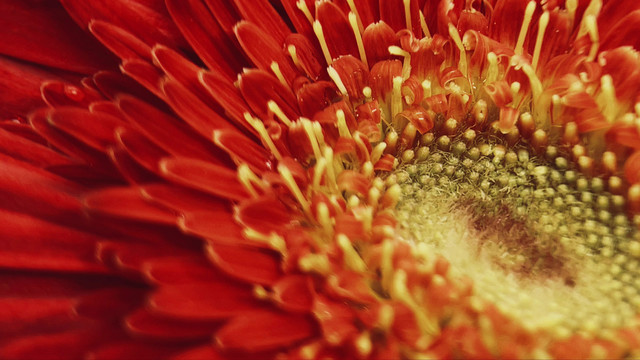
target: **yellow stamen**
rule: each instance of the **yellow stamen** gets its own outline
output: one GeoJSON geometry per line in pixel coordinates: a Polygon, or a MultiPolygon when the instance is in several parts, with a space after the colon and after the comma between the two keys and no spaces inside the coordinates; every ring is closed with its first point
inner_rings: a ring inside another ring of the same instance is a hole
{"type": "Polygon", "coordinates": [[[363,357],[368,357],[372,350],[372,342],[370,338],[370,336],[368,332],[364,332],[356,338],[355,342],[355,346],[359,354],[363,357]]]}
{"type": "Polygon", "coordinates": [[[529,80],[531,89],[532,105],[531,105],[536,122],[540,124],[544,124],[547,122],[547,118],[546,114],[548,110],[548,97],[547,102],[543,102],[541,98],[543,91],[543,87],[541,82],[531,65],[525,63],[522,67],[523,72],[526,74],[529,80]]]}
{"type": "Polygon", "coordinates": [[[303,13],[311,25],[312,24],[314,23],[313,15],[312,17],[310,10],[308,8],[305,0],[301,0],[297,1],[296,5],[303,13]]]}
{"type": "Polygon", "coordinates": [[[351,243],[351,242],[347,236],[343,234],[338,234],[336,239],[338,245],[341,249],[343,253],[345,265],[352,270],[359,272],[365,272],[367,269],[367,265],[354,248],[351,243]]]}
{"type": "MultiPolygon", "coordinates": [[[[407,286],[407,273],[402,269],[397,269],[393,277],[393,281],[391,291],[390,291],[393,297],[405,303],[413,312],[419,327],[424,336],[438,334],[438,326],[433,319],[429,319],[424,308],[417,304],[407,286]]],[[[434,275],[433,280],[434,282],[443,281],[439,275],[434,275]]]]}
{"type": "Polygon", "coordinates": [[[327,162],[325,158],[319,158],[321,159],[317,159],[316,165],[314,166],[313,183],[313,188],[315,189],[319,189],[322,178],[327,166],[327,162]]]}
{"type": "Polygon", "coordinates": [[[388,208],[393,209],[397,204],[402,194],[402,192],[401,188],[399,184],[395,184],[390,187],[389,187],[385,193],[383,201],[384,205],[388,208]]]}
{"type": "Polygon", "coordinates": [[[315,121],[316,122],[312,122],[312,125],[315,136],[318,143],[321,148],[325,145],[324,136],[323,131],[322,133],[322,128],[319,122],[315,121]]]}
{"type": "Polygon", "coordinates": [[[262,121],[252,116],[248,113],[244,113],[244,117],[247,122],[257,131],[261,138],[264,143],[278,161],[282,160],[282,157],[268,133],[262,121]]]}
{"type": "Polygon", "coordinates": [[[278,63],[274,61],[273,61],[270,66],[271,69],[274,74],[278,79],[285,87],[289,87],[289,86],[281,71],[278,63]]]}
{"type": "Polygon", "coordinates": [[[297,183],[293,177],[290,170],[285,166],[282,163],[278,165],[277,169],[286,185],[292,193],[303,209],[305,213],[310,214],[310,206],[309,202],[303,194],[297,183]]]}
{"type": "Polygon", "coordinates": [[[316,159],[322,157],[317,137],[316,137],[311,120],[302,117],[299,121],[302,125],[305,132],[306,133],[312,147],[313,152],[316,159]]]}
{"type": "Polygon", "coordinates": [[[598,30],[596,17],[593,15],[589,15],[584,19],[584,23],[587,29],[590,39],[592,43],[587,60],[588,61],[592,61],[595,59],[599,49],[599,34],[598,30]]]}
{"type": "Polygon", "coordinates": [[[315,34],[318,39],[327,65],[331,65],[332,63],[332,58],[330,53],[328,47],[323,31],[322,26],[319,21],[317,21],[317,20],[313,22],[313,29],[315,34]]]}
{"type": "Polygon", "coordinates": [[[372,101],[372,90],[369,86],[365,86],[362,91],[363,95],[365,98],[366,102],[368,102],[372,101]]]}
{"type": "Polygon", "coordinates": [[[365,50],[363,43],[361,29],[361,25],[362,24],[358,25],[358,18],[354,12],[350,12],[348,16],[349,22],[352,28],[356,41],[358,48],[360,59],[364,63],[366,67],[369,67],[365,50]]]}
{"type": "Polygon", "coordinates": [[[359,32],[362,33],[364,32],[364,27],[360,16],[356,6],[354,2],[354,0],[347,0],[348,5],[350,9],[350,12],[353,13],[356,18],[358,26],[359,32]]]}
{"type": "Polygon", "coordinates": [[[539,20],[539,26],[535,45],[532,62],[532,66],[535,71],[537,68],[544,38],[545,31],[549,23],[549,18],[550,16],[548,11],[545,11],[542,15],[539,20]]]}
{"type": "Polygon", "coordinates": [[[375,164],[379,161],[383,153],[387,146],[388,145],[384,142],[379,142],[373,149],[370,156],[371,158],[371,162],[375,164]]]}
{"type": "Polygon", "coordinates": [[[403,78],[398,76],[393,78],[393,85],[391,103],[391,120],[395,119],[397,114],[403,111],[403,105],[401,93],[401,87],[403,82],[403,78]]]}
{"type": "Polygon", "coordinates": [[[583,15],[581,25],[580,23],[580,28],[578,33],[577,38],[579,38],[588,33],[587,17],[592,16],[597,18],[602,8],[603,2],[602,0],[591,0],[583,15]]]}
{"type": "Polygon", "coordinates": [[[303,71],[305,71],[304,70],[297,54],[297,51],[295,46],[291,44],[287,46],[287,50],[294,64],[297,68],[298,70],[303,71]]]}
{"type": "Polygon", "coordinates": [[[425,79],[425,80],[422,81],[421,84],[423,90],[423,94],[424,98],[428,98],[428,97],[432,96],[432,92],[431,81],[425,79]]]}
{"type": "Polygon", "coordinates": [[[299,259],[298,264],[300,268],[303,272],[315,272],[324,275],[328,274],[331,270],[329,261],[326,255],[320,254],[307,254],[299,259]]]}
{"type": "Polygon", "coordinates": [[[331,66],[327,67],[327,72],[330,77],[334,82],[343,96],[348,96],[347,90],[339,75],[335,69],[331,66]]]}
{"type": "Polygon", "coordinates": [[[254,285],[252,291],[253,295],[258,299],[262,300],[266,300],[269,298],[269,294],[267,290],[262,286],[260,285],[254,285]]]}
{"type": "Polygon", "coordinates": [[[525,40],[536,6],[535,1],[530,1],[527,5],[519,34],[516,45],[514,50],[515,54],[519,55],[523,55],[523,49],[525,40]]]}
{"type": "Polygon", "coordinates": [[[431,35],[427,25],[425,17],[422,11],[422,10],[419,11],[421,27],[424,34],[425,38],[431,38],[431,35]]]}
{"type": "Polygon", "coordinates": [[[516,99],[521,88],[521,84],[519,82],[515,81],[512,84],[511,82],[510,88],[511,94],[514,99],[514,102],[516,102],[515,99],[516,99]]]}
{"type": "Polygon", "coordinates": [[[485,78],[485,84],[490,84],[496,81],[498,77],[498,60],[497,55],[493,52],[489,52],[487,55],[487,60],[489,64],[485,78]]]}
{"type": "Polygon", "coordinates": [[[254,174],[246,163],[243,163],[238,166],[237,174],[238,172],[238,178],[241,183],[244,187],[249,193],[254,198],[260,196],[253,185],[254,184],[260,184],[261,180],[258,176],[254,174]]]}
{"type": "Polygon", "coordinates": [[[281,253],[281,254],[286,255],[287,251],[286,243],[282,237],[273,232],[267,235],[250,228],[245,228],[243,231],[243,235],[248,239],[254,241],[262,243],[267,244],[273,249],[281,253]]]}
{"type": "Polygon", "coordinates": [[[406,28],[410,30],[412,29],[411,9],[411,0],[403,0],[404,9],[406,24],[406,28]]]}
{"type": "Polygon", "coordinates": [[[269,110],[284,124],[288,127],[292,126],[292,122],[286,115],[274,100],[269,100],[267,105],[268,105],[269,110]]]}
{"type": "Polygon", "coordinates": [[[380,199],[382,195],[380,191],[376,188],[372,187],[369,191],[368,197],[368,201],[372,206],[376,206],[376,204],[378,204],[380,199]]]}
{"type": "Polygon", "coordinates": [[[411,57],[410,53],[397,46],[390,46],[388,49],[389,53],[393,55],[401,56],[403,57],[402,78],[405,80],[409,78],[411,71],[411,65],[410,59],[411,61],[411,57]]]}
{"type": "Polygon", "coordinates": [[[318,221],[322,227],[324,231],[327,236],[332,236],[334,227],[331,219],[329,209],[326,203],[322,202],[317,205],[317,211],[318,221]]]}
{"type": "Polygon", "coordinates": [[[359,206],[360,204],[360,199],[355,195],[351,195],[347,201],[347,204],[350,209],[353,209],[359,206]]]}
{"type": "Polygon", "coordinates": [[[368,178],[371,178],[374,174],[373,166],[371,162],[370,161],[366,161],[362,166],[361,173],[368,178]]]}
{"type": "Polygon", "coordinates": [[[578,1],[576,0],[566,0],[565,5],[567,11],[570,19],[570,27],[572,26],[575,21],[575,16],[578,5],[578,1]]]}
{"type": "Polygon", "coordinates": [[[334,161],[334,155],[332,147],[325,147],[324,152],[324,159],[326,159],[327,166],[326,167],[326,171],[328,179],[328,184],[332,189],[337,190],[337,184],[335,168],[334,161]]]}
{"type": "Polygon", "coordinates": [[[453,24],[449,23],[448,30],[449,30],[449,34],[459,50],[460,56],[458,68],[462,73],[466,77],[468,73],[467,62],[466,51],[463,44],[459,33],[457,29],[453,24]]]}
{"type": "Polygon", "coordinates": [[[340,109],[336,111],[337,123],[340,137],[352,138],[352,135],[350,131],[347,126],[346,121],[345,115],[343,110],[341,109],[340,109]]]}
{"type": "Polygon", "coordinates": [[[615,89],[611,75],[607,74],[601,77],[601,84],[600,93],[598,97],[598,102],[603,114],[607,120],[611,123],[615,120],[616,111],[618,107],[615,93],[615,89]]]}

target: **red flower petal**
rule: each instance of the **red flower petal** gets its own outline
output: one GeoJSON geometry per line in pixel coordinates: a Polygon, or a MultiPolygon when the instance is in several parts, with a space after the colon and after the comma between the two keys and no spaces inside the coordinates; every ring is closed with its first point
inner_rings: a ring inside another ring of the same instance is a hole
{"type": "Polygon", "coordinates": [[[0,358],[8,360],[37,359],[75,359],[82,358],[88,350],[104,341],[108,341],[114,338],[114,330],[110,329],[93,329],[82,329],[63,332],[57,332],[53,334],[43,334],[14,338],[0,345],[0,358]]]}
{"type": "Polygon", "coordinates": [[[323,34],[325,38],[330,55],[334,59],[342,55],[351,55],[355,57],[359,56],[356,40],[352,29],[347,18],[340,8],[332,2],[319,2],[316,7],[316,19],[322,26],[323,34]]]}
{"type": "Polygon", "coordinates": [[[243,187],[238,180],[236,172],[228,168],[222,166],[199,160],[186,158],[166,158],[161,163],[162,174],[170,180],[175,181],[183,185],[206,192],[210,194],[234,200],[240,200],[246,198],[247,194],[243,187]]]}
{"type": "Polygon", "coordinates": [[[273,8],[268,0],[234,0],[235,3],[239,11],[243,18],[255,24],[265,32],[275,39],[278,44],[283,44],[286,37],[291,33],[288,27],[274,8],[273,8]]]}
{"type": "Polygon", "coordinates": [[[172,345],[153,343],[145,343],[134,340],[122,341],[107,344],[91,351],[85,357],[91,360],[119,360],[128,358],[133,359],[164,359],[170,355],[180,351],[184,348],[179,345],[172,345]]]}
{"type": "Polygon", "coordinates": [[[242,68],[243,62],[241,57],[231,55],[236,53],[235,48],[225,35],[219,25],[209,12],[209,11],[200,0],[167,0],[166,5],[177,26],[179,27],[182,33],[202,60],[207,66],[228,79],[232,79],[242,68]],[[233,60],[229,59],[229,55],[233,57],[233,60]]]}
{"type": "Polygon", "coordinates": [[[272,231],[277,232],[292,221],[292,214],[290,210],[286,208],[282,202],[274,198],[261,198],[248,200],[240,204],[236,209],[236,217],[239,222],[246,226],[264,234],[270,234],[272,231]]]}
{"type": "Polygon", "coordinates": [[[38,143],[26,139],[3,129],[0,129],[0,152],[10,156],[12,158],[21,160],[38,167],[43,168],[49,166],[71,164],[71,160],[59,153],[38,143]]]}
{"type": "Polygon", "coordinates": [[[68,106],[87,107],[91,101],[101,100],[102,96],[85,88],[85,89],[60,81],[48,81],[43,82],[41,86],[42,97],[47,104],[53,107],[68,106]]]}
{"type": "Polygon", "coordinates": [[[228,204],[220,199],[190,189],[168,184],[157,183],[141,186],[140,190],[144,197],[169,209],[182,213],[188,213],[200,211],[215,211],[219,210],[224,211],[228,208],[228,204]]]}
{"type": "Polygon", "coordinates": [[[165,318],[154,314],[144,309],[139,309],[125,318],[125,325],[128,331],[136,335],[149,338],[160,339],[164,341],[177,342],[188,340],[203,340],[209,338],[217,328],[218,324],[214,322],[190,322],[181,320],[165,318]]]}
{"type": "Polygon", "coordinates": [[[151,49],[148,45],[129,32],[111,23],[98,20],[92,20],[89,24],[89,29],[93,35],[103,43],[110,50],[123,60],[134,59],[139,58],[149,60],[151,49]]]}
{"type": "Polygon", "coordinates": [[[269,112],[267,104],[271,100],[275,101],[280,108],[290,120],[297,119],[299,112],[297,108],[297,103],[293,94],[290,89],[285,86],[271,74],[261,70],[252,69],[246,71],[240,76],[239,85],[240,91],[247,102],[256,115],[262,119],[269,119],[269,112]]]}
{"type": "Polygon", "coordinates": [[[29,214],[44,219],[50,219],[63,224],[76,224],[82,217],[81,204],[74,195],[80,191],[80,187],[52,174],[1,155],[0,160],[3,169],[0,173],[0,208],[20,213],[29,214]]]}
{"type": "Polygon", "coordinates": [[[162,76],[162,72],[154,66],[149,63],[148,61],[139,59],[129,59],[123,61],[121,67],[124,74],[128,75],[152,93],[160,98],[164,97],[164,94],[159,87],[162,76]]]}
{"type": "Polygon", "coordinates": [[[42,111],[38,111],[32,114],[29,120],[35,130],[50,143],[71,157],[81,160],[87,164],[91,164],[94,170],[89,173],[99,172],[106,178],[112,180],[119,177],[115,168],[109,159],[107,155],[84,144],[71,136],[64,133],[53,127],[48,118],[54,110],[50,109],[45,109],[42,111]]]}
{"type": "Polygon", "coordinates": [[[14,58],[26,60],[40,64],[79,73],[89,74],[102,69],[114,68],[116,64],[114,57],[107,52],[94,40],[79,30],[58,2],[29,0],[7,0],[0,3],[0,28],[3,29],[0,45],[0,53],[14,58]]]}
{"type": "Polygon", "coordinates": [[[277,256],[272,253],[268,253],[264,250],[254,249],[238,246],[208,243],[206,247],[206,253],[209,259],[217,265],[224,272],[238,279],[252,283],[256,283],[264,285],[273,285],[282,275],[280,268],[280,262],[277,256]]]}
{"type": "Polygon", "coordinates": [[[160,111],[154,107],[132,97],[124,96],[118,99],[118,105],[122,110],[130,121],[137,125],[140,131],[144,133],[154,142],[168,152],[174,155],[192,157],[210,161],[214,163],[220,163],[220,159],[214,154],[218,151],[202,138],[195,134],[191,129],[184,126],[174,118],[160,111]]]}
{"type": "MultiPolygon", "coordinates": [[[[379,0],[379,8],[381,20],[390,26],[396,32],[407,28],[407,20],[405,14],[405,9],[404,0],[379,0]]],[[[411,25],[410,29],[416,37],[420,37],[422,33],[419,14],[419,7],[418,0],[411,0],[410,3],[411,25]]]]}
{"type": "Polygon", "coordinates": [[[289,275],[281,279],[273,285],[274,297],[280,307],[288,311],[303,312],[305,313],[311,310],[313,301],[312,284],[312,280],[310,277],[302,275],[289,275]]]}
{"type": "Polygon", "coordinates": [[[171,225],[176,223],[177,217],[174,213],[156,206],[145,200],[139,190],[131,187],[122,187],[120,188],[111,188],[95,191],[86,196],[84,200],[85,205],[92,211],[102,214],[130,219],[171,225]]]}
{"type": "Polygon", "coordinates": [[[274,166],[270,155],[265,149],[246,137],[236,132],[231,132],[223,130],[214,132],[214,141],[217,145],[228,153],[237,164],[246,164],[250,166],[251,170],[260,174],[270,169],[274,166]]]}
{"type": "Polygon", "coordinates": [[[96,149],[104,152],[115,143],[115,128],[119,126],[127,126],[124,122],[117,118],[108,115],[96,113],[92,113],[87,110],[75,108],[58,108],[51,112],[48,118],[50,123],[54,126],[90,146],[96,149]]]}
{"type": "Polygon", "coordinates": [[[123,148],[130,154],[132,158],[146,169],[154,173],[159,174],[159,163],[161,159],[169,155],[169,154],[150,141],[143,135],[132,129],[118,128],[115,132],[116,139],[123,148]]]}
{"type": "Polygon", "coordinates": [[[119,317],[139,306],[146,292],[144,289],[136,288],[118,287],[116,288],[108,288],[95,291],[83,296],[77,300],[73,307],[74,315],[89,318],[107,320],[107,319],[119,317]]]}
{"type": "Polygon", "coordinates": [[[205,138],[210,139],[214,130],[218,130],[222,129],[232,131],[237,131],[233,124],[228,121],[190,92],[181,84],[173,79],[169,78],[162,81],[160,87],[168,103],[177,114],[195,130],[205,138]]]}
{"type": "Polygon", "coordinates": [[[210,320],[221,319],[242,314],[260,308],[260,303],[254,299],[250,288],[241,287],[236,284],[219,282],[204,282],[190,284],[166,286],[162,287],[152,294],[148,301],[150,308],[159,313],[178,318],[198,320],[210,320]]]}
{"type": "Polygon", "coordinates": [[[216,101],[223,108],[225,113],[233,120],[243,128],[251,133],[257,132],[248,124],[244,118],[244,113],[251,112],[247,104],[240,94],[239,89],[228,80],[222,77],[220,74],[208,71],[202,70],[199,73],[199,80],[204,87],[216,101]]]}
{"type": "Polygon", "coordinates": [[[70,271],[87,273],[104,272],[104,267],[97,263],[95,257],[95,244],[98,238],[92,235],[41,220],[31,216],[19,214],[10,211],[0,210],[0,250],[0,267],[28,270],[70,271]]]}
{"type": "Polygon", "coordinates": [[[222,275],[203,257],[198,255],[197,257],[188,256],[182,257],[162,257],[150,260],[144,263],[143,268],[144,274],[147,279],[153,283],[163,286],[168,285],[181,285],[221,281],[222,275]]]}
{"type": "Polygon", "coordinates": [[[314,325],[309,317],[269,311],[256,311],[247,314],[243,314],[233,319],[217,332],[215,338],[218,344],[224,348],[241,349],[249,351],[256,351],[274,349],[289,345],[295,342],[300,341],[312,335],[315,331],[314,325]]]}
{"type": "Polygon", "coordinates": [[[235,26],[234,31],[239,42],[246,54],[259,69],[266,71],[271,71],[271,66],[274,62],[278,64],[279,69],[287,83],[291,86],[295,77],[299,75],[291,62],[290,58],[286,57],[282,49],[282,41],[280,44],[252,22],[242,21],[235,26]]]}
{"type": "Polygon", "coordinates": [[[184,46],[184,41],[181,35],[168,15],[163,1],[151,0],[98,0],[88,3],[82,0],[62,0],[63,5],[79,24],[84,26],[94,19],[110,22],[134,34],[149,45],[159,43],[174,47],[184,46]]]}

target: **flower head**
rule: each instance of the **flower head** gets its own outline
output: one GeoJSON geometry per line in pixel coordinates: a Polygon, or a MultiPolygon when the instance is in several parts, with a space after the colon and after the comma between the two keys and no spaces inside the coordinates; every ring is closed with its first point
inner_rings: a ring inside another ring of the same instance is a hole
{"type": "Polygon", "coordinates": [[[637,355],[640,342],[638,323],[640,235],[638,231],[640,204],[640,62],[637,36],[640,8],[634,1],[410,0],[360,1],[222,1],[210,0],[24,1],[0,0],[8,43],[0,46],[2,98],[0,132],[0,183],[2,300],[0,358],[19,359],[50,355],[54,358],[325,358],[611,358],[637,355]]]}

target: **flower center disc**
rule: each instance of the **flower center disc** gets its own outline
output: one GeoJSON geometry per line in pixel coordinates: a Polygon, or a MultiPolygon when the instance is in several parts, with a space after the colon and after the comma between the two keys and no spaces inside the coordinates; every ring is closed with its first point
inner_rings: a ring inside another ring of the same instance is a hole
{"type": "Polygon", "coordinates": [[[451,262],[453,276],[470,277],[474,285],[474,292],[485,301],[495,304],[503,312],[521,320],[523,325],[533,331],[553,329],[560,335],[567,335],[576,331],[597,332],[631,324],[640,301],[640,282],[638,260],[640,253],[639,235],[625,213],[623,196],[611,194],[599,177],[588,179],[574,170],[570,161],[559,155],[555,148],[549,146],[545,156],[532,156],[533,152],[525,146],[506,148],[491,138],[471,139],[463,134],[453,138],[446,137],[422,139],[416,162],[399,167],[394,174],[402,189],[397,211],[402,237],[417,244],[428,252],[441,254],[451,262]]]}

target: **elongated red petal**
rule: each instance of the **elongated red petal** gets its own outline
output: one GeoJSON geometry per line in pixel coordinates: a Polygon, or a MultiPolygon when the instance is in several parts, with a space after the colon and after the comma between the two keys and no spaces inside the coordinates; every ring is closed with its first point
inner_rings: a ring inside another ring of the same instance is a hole
{"type": "Polygon", "coordinates": [[[270,169],[274,166],[270,154],[264,148],[259,146],[257,143],[238,133],[221,130],[214,133],[213,139],[216,144],[225,151],[235,160],[237,164],[248,164],[252,170],[258,173],[262,173],[270,169]]]}
{"type": "Polygon", "coordinates": [[[233,45],[218,24],[204,4],[199,0],[166,0],[167,7],[176,24],[180,29],[182,33],[206,65],[211,69],[230,79],[241,70],[243,63],[241,55],[233,57],[233,61],[229,61],[229,56],[237,52],[233,45]]]}
{"type": "Polygon", "coordinates": [[[136,220],[167,224],[171,225],[176,223],[177,218],[176,214],[152,204],[143,198],[141,192],[137,189],[129,187],[120,187],[100,190],[92,193],[87,196],[84,201],[85,205],[92,211],[103,214],[113,216],[136,220]]]}
{"type": "Polygon", "coordinates": [[[278,64],[279,69],[283,76],[290,86],[295,78],[298,74],[290,60],[283,51],[282,44],[278,42],[253,23],[245,21],[243,21],[236,25],[234,30],[238,40],[244,51],[254,64],[259,68],[265,71],[270,71],[272,63],[278,64]]]}
{"type": "Polygon", "coordinates": [[[0,267],[27,270],[71,271],[88,273],[95,272],[102,272],[106,270],[96,260],[94,254],[97,237],[80,231],[71,229],[30,216],[0,209],[0,236],[3,240],[0,244],[0,267]]]}
{"type": "Polygon", "coordinates": [[[164,286],[153,293],[148,302],[151,308],[159,313],[183,319],[200,319],[207,320],[222,319],[241,314],[259,307],[259,303],[253,298],[251,289],[228,283],[214,282],[204,282],[182,285],[164,286]]]}
{"type": "Polygon", "coordinates": [[[347,55],[358,56],[358,49],[353,31],[344,13],[333,2],[320,2],[316,7],[316,18],[322,26],[324,36],[330,53],[332,58],[336,58],[342,55],[347,55]]]}
{"type": "Polygon", "coordinates": [[[140,190],[144,197],[167,208],[185,214],[200,211],[214,211],[218,210],[222,211],[227,210],[230,205],[218,198],[210,196],[201,192],[178,186],[160,183],[141,186],[140,190]]]}
{"type": "Polygon", "coordinates": [[[113,24],[98,20],[92,20],[89,24],[89,29],[92,33],[97,38],[110,50],[123,60],[141,58],[146,60],[150,60],[150,54],[151,48],[145,43],[129,32],[113,24]]]}
{"type": "Polygon", "coordinates": [[[183,257],[161,257],[150,260],[144,263],[143,269],[145,277],[151,282],[162,286],[169,285],[176,285],[212,282],[220,281],[223,277],[218,271],[214,269],[213,265],[201,256],[185,256],[183,257]]]}
{"type": "Polygon", "coordinates": [[[239,316],[233,319],[217,332],[215,338],[218,344],[225,348],[229,348],[242,349],[248,351],[256,351],[280,348],[302,340],[314,334],[315,330],[314,324],[309,317],[305,316],[282,313],[264,310],[266,311],[257,311],[239,316]]]}
{"type": "Polygon", "coordinates": [[[264,31],[269,34],[275,39],[278,44],[283,44],[285,39],[291,32],[286,24],[268,0],[234,0],[235,3],[241,15],[246,19],[254,23],[264,31]]]}
{"type": "Polygon", "coordinates": [[[218,328],[218,324],[214,322],[191,322],[180,319],[170,319],[156,315],[144,309],[139,309],[125,318],[125,325],[128,331],[139,336],[173,342],[178,342],[188,340],[203,340],[209,338],[214,332],[218,328]]]}
{"type": "Polygon", "coordinates": [[[58,2],[29,0],[8,0],[0,3],[0,28],[3,29],[0,44],[0,53],[9,56],[56,68],[79,73],[90,74],[101,69],[107,69],[116,67],[115,58],[111,55],[93,39],[80,31],[58,2]]]}
{"type": "Polygon", "coordinates": [[[239,182],[237,176],[236,172],[225,167],[200,160],[184,158],[167,158],[161,162],[161,168],[164,176],[183,185],[204,191],[210,194],[234,200],[240,200],[247,197],[247,193],[239,182]]]}
{"type": "Polygon", "coordinates": [[[280,262],[277,255],[261,250],[253,249],[232,245],[215,244],[209,243],[206,248],[207,256],[224,272],[238,279],[251,283],[256,283],[266,285],[273,285],[282,275],[280,268],[280,262]]]}
{"type": "Polygon", "coordinates": [[[216,155],[217,149],[214,148],[202,138],[194,133],[191,129],[185,126],[176,119],[141,101],[135,98],[126,96],[119,99],[118,104],[129,120],[138,126],[139,131],[146,134],[153,142],[168,152],[175,155],[197,158],[210,161],[216,163],[221,163],[216,155]]]}

